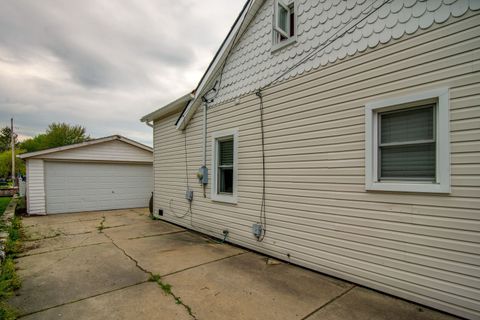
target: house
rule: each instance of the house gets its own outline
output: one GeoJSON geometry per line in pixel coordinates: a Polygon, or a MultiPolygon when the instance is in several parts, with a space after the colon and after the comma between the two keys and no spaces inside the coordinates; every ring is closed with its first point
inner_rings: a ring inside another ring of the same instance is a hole
{"type": "Polygon", "coordinates": [[[91,140],[86,142],[22,154],[18,156],[26,161],[27,184],[26,188],[27,210],[29,214],[41,215],[50,214],[143,207],[147,207],[153,188],[152,166],[153,158],[152,148],[118,135],[91,140]]]}
{"type": "Polygon", "coordinates": [[[252,0],[247,2],[195,91],[142,118],[154,128],[154,212],[162,219],[220,238],[227,236],[227,241],[299,265],[466,318],[480,319],[480,1],[476,0],[356,0],[252,0]]]}

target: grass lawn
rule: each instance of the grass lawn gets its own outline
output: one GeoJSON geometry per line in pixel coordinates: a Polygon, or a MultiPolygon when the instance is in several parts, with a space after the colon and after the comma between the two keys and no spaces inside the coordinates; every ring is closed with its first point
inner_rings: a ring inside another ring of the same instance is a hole
{"type": "MultiPolygon", "coordinates": [[[[2,222],[0,225],[0,231],[8,228],[9,236],[4,249],[7,256],[1,265],[0,272],[0,319],[5,320],[13,320],[17,319],[17,312],[6,303],[7,299],[15,293],[13,292],[20,287],[21,283],[20,279],[16,273],[15,261],[13,260],[17,252],[20,252],[21,248],[21,239],[20,241],[21,233],[21,222],[19,216],[12,219],[12,225],[8,227],[2,222]]],[[[11,197],[0,197],[0,216],[3,214],[11,199],[11,197]]]]}
{"type": "Polygon", "coordinates": [[[8,205],[11,199],[11,197],[0,197],[0,214],[1,216],[8,205]]]}

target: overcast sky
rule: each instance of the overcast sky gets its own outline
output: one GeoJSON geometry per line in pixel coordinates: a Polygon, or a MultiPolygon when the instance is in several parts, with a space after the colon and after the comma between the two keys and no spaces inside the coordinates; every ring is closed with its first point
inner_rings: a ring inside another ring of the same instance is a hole
{"type": "Polygon", "coordinates": [[[245,0],[81,0],[0,0],[0,126],[10,125],[10,117],[14,116],[16,131],[24,138],[43,132],[50,122],[65,122],[85,126],[92,137],[120,134],[150,145],[152,141],[152,130],[138,120],[144,115],[195,88],[206,68],[240,11],[245,0]]]}

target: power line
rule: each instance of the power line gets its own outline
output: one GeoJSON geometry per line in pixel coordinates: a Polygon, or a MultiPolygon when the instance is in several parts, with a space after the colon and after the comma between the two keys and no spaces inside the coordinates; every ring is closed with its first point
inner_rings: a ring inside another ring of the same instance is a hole
{"type": "MultiPolygon", "coordinates": [[[[371,12],[342,33],[338,34],[342,29],[335,33],[322,43],[319,47],[281,74],[268,84],[259,89],[255,93],[259,99],[260,120],[261,136],[262,164],[262,197],[259,216],[262,229],[260,237],[256,240],[260,242],[264,240],[266,234],[267,228],[266,205],[266,179],[265,156],[264,117],[264,107],[262,89],[269,87],[271,85],[283,77],[283,76],[309,59],[314,55],[325,48],[334,41],[342,37],[353,28],[357,26],[368,17],[387,3],[392,0],[385,0],[379,7],[374,10],[371,10],[376,1],[373,2],[367,9],[371,11],[371,12]]],[[[363,13],[368,10],[363,10],[359,15],[363,13]]]]}
{"type": "Polygon", "coordinates": [[[377,11],[387,3],[393,0],[386,0],[377,8],[373,10],[372,9],[374,5],[377,1],[375,0],[372,4],[362,11],[360,13],[357,17],[351,19],[347,24],[351,22],[351,21],[367,11],[371,11],[367,15],[357,22],[352,26],[340,34],[338,33],[341,29],[336,33],[333,34],[322,43],[321,43],[319,47],[303,58],[291,67],[282,73],[269,83],[260,89],[264,89],[270,86],[275,83],[285,75],[300,65],[308,60],[316,54],[338,39],[342,37],[354,28],[355,28],[366,19],[370,16],[377,11]]]}
{"type": "MultiPolygon", "coordinates": [[[[233,39],[232,44],[228,51],[222,64],[219,80],[214,84],[213,88],[212,88],[205,93],[202,97],[205,103],[206,102],[213,102],[216,97],[217,97],[219,92],[221,88],[221,85],[223,78],[224,69],[227,62],[227,60],[235,44],[235,42],[237,38],[240,33],[240,26],[233,39]],[[206,98],[206,95],[210,93],[211,91],[215,91],[215,95],[209,99],[206,98]],[[218,83],[218,89],[214,89],[216,88],[218,83]]],[[[247,9],[246,10],[246,14],[250,10],[252,6],[254,1],[252,0],[251,0],[249,5],[247,9]]],[[[246,32],[247,28],[245,28],[240,36],[241,37],[246,32]]]]}

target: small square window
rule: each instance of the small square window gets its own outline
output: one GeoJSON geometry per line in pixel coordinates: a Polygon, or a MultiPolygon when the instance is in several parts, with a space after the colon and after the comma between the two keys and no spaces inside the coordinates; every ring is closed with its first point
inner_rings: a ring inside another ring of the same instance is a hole
{"type": "Polygon", "coordinates": [[[211,199],[217,201],[232,203],[237,203],[237,156],[238,130],[234,129],[220,132],[216,132],[212,134],[213,139],[212,144],[212,175],[213,173],[212,182],[211,199]]]}
{"type": "Polygon", "coordinates": [[[274,6],[273,29],[273,44],[282,46],[291,43],[294,38],[296,34],[296,26],[295,7],[293,1],[288,2],[284,0],[275,0],[274,6]]]}
{"type": "Polygon", "coordinates": [[[366,190],[413,192],[450,192],[450,171],[448,89],[440,89],[414,95],[375,102],[366,105],[366,159],[365,163],[366,185],[366,190]]]}
{"type": "Polygon", "coordinates": [[[436,181],[436,162],[435,123],[434,119],[435,115],[435,105],[430,104],[426,106],[421,106],[417,108],[410,108],[387,112],[380,112],[378,115],[379,141],[378,145],[379,177],[379,181],[398,180],[436,181]]]}

